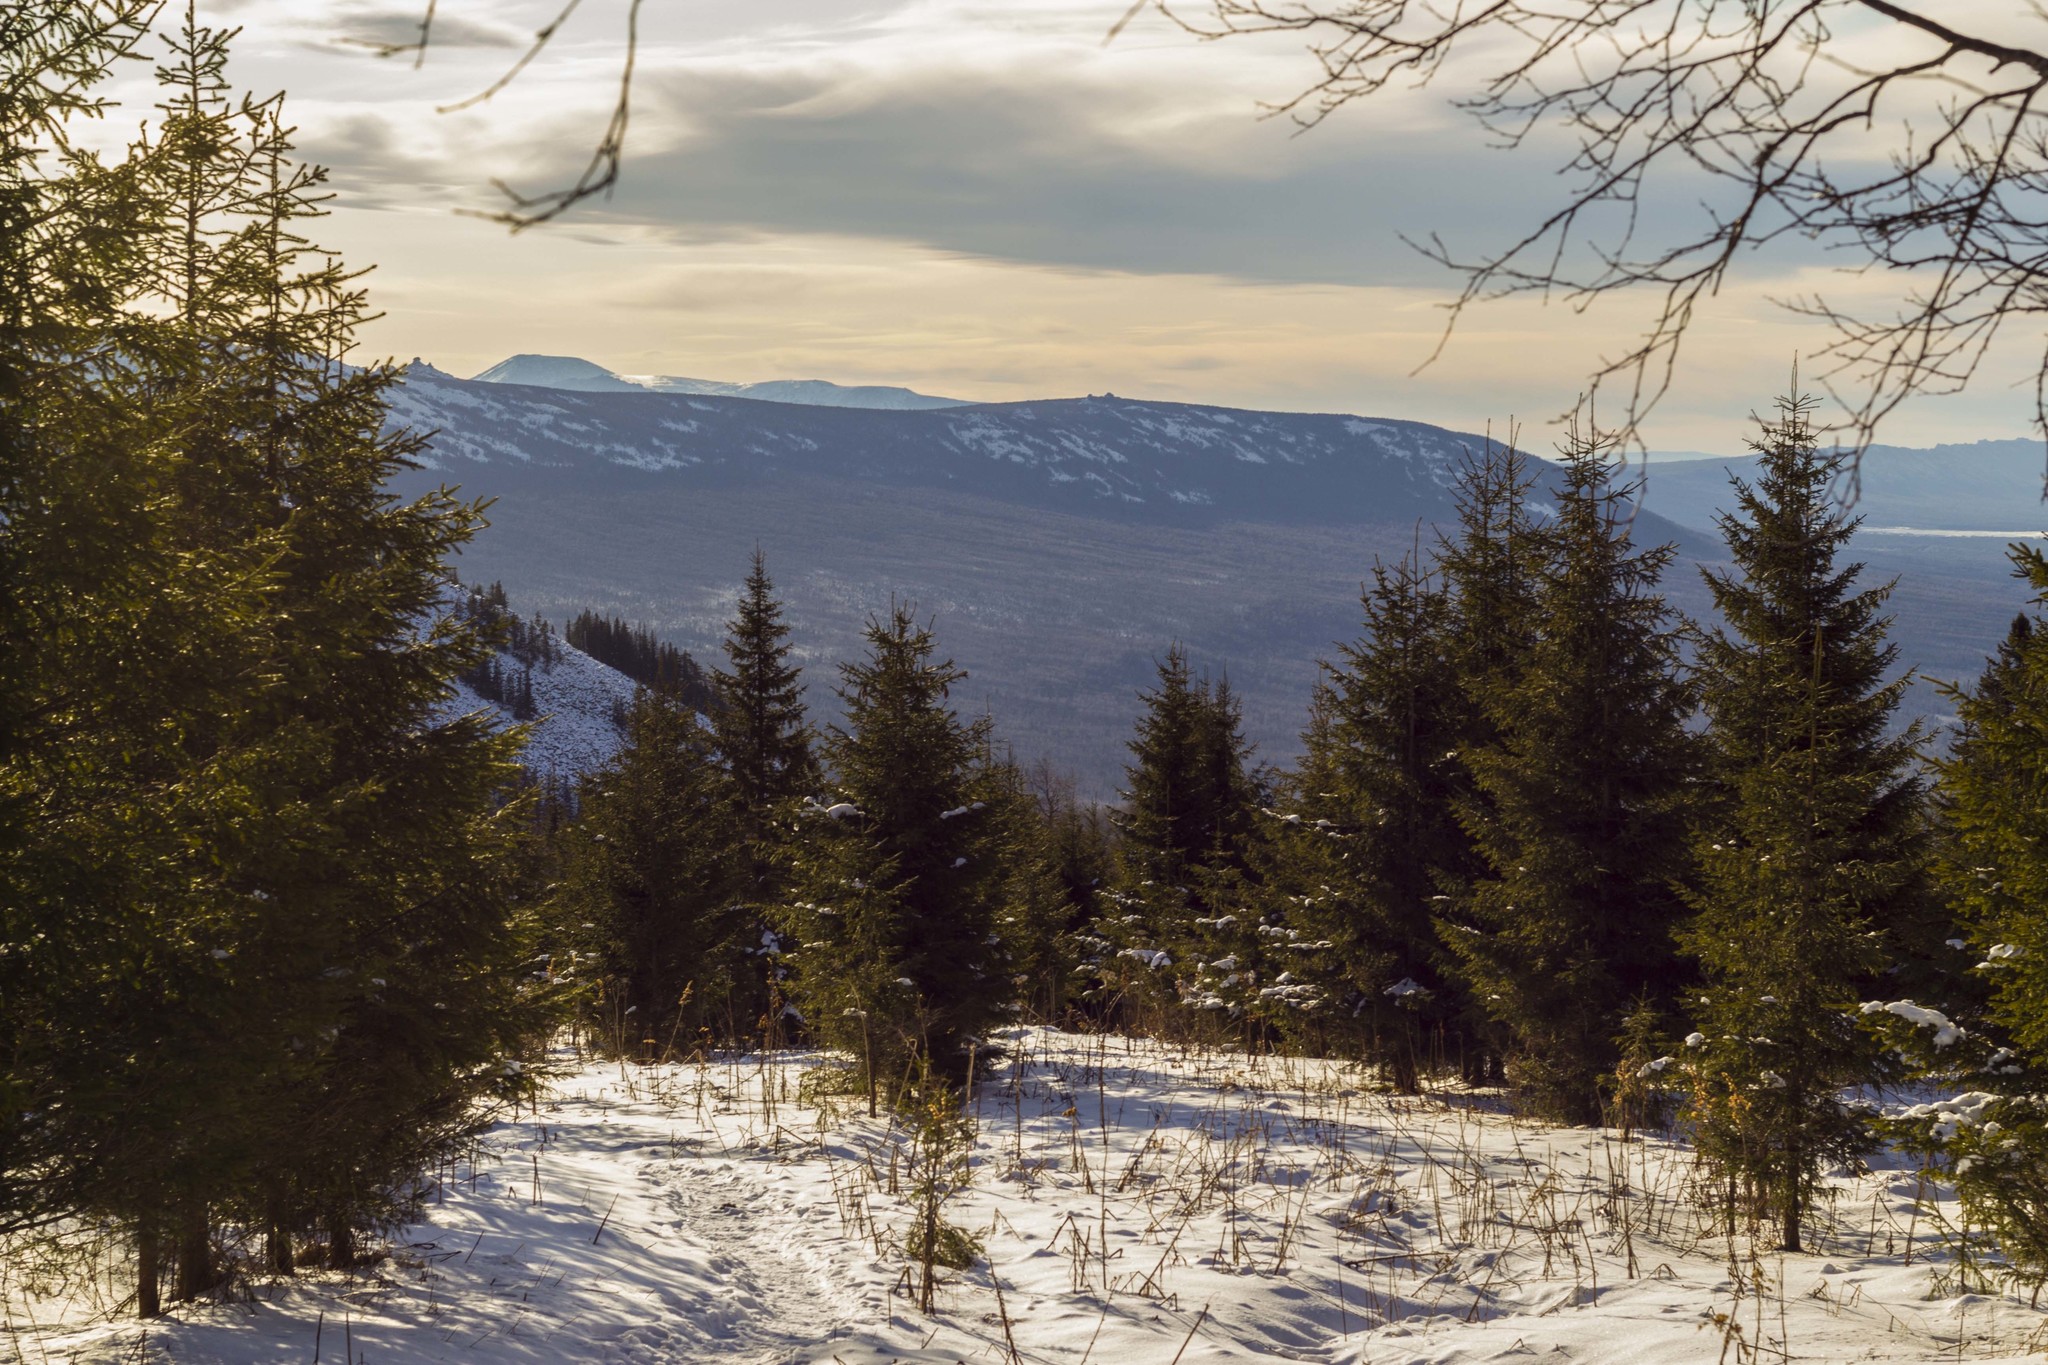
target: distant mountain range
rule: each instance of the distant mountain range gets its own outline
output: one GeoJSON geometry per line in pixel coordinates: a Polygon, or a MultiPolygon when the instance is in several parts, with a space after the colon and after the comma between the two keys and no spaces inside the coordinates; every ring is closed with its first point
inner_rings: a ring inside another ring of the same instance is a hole
{"type": "MultiPolygon", "coordinates": [[[[836,714],[835,665],[860,654],[863,621],[903,598],[934,619],[941,650],[970,671],[955,701],[995,715],[999,734],[1026,762],[1049,756],[1099,798],[1114,795],[1141,689],[1171,642],[1185,642],[1197,666],[1228,674],[1262,757],[1283,762],[1295,753],[1318,663],[1357,633],[1359,585],[1376,558],[1406,554],[1450,518],[1456,462],[1483,438],[1396,419],[1264,412],[1103,397],[913,409],[830,407],[644,388],[572,388],[462,380],[417,363],[393,398],[393,422],[434,433],[425,468],[400,479],[400,492],[447,482],[496,502],[459,568],[469,582],[502,580],[519,608],[560,618],[587,607],[639,621],[700,657],[712,656],[754,547],[762,548],[785,601],[820,718],[836,714]]],[[[1940,678],[1972,677],[2024,597],[2007,577],[2002,540],[1871,533],[1855,543],[1874,576],[1902,576],[1893,604],[1903,661],[1940,678]]],[[[1954,476],[1948,455],[1901,452],[1868,465],[1864,496],[1901,519],[1914,506],[1935,506],[1958,527],[2043,521],[2038,478],[1954,476]],[[1922,503],[1939,486],[1951,501],[1922,503]]],[[[1676,605],[1698,618],[1712,609],[1694,566],[1722,554],[1707,522],[1728,474],[1709,461],[1655,464],[1638,538],[1678,543],[1682,558],[1665,585],[1676,605]]],[[[1913,710],[1938,716],[1946,706],[1930,684],[1910,693],[1913,710]]]]}
{"type": "Polygon", "coordinates": [[[509,358],[473,377],[479,382],[534,386],[586,392],[650,392],[744,398],[816,406],[912,410],[965,406],[965,401],[922,394],[899,386],[848,386],[817,379],[736,383],[659,375],[623,375],[575,357],[520,354],[509,358]]]}

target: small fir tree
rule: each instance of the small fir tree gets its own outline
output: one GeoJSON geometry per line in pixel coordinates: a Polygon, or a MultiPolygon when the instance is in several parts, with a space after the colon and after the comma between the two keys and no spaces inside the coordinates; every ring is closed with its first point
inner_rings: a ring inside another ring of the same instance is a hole
{"type": "MultiPolygon", "coordinates": [[[[1456,964],[1456,946],[1480,930],[1467,912],[1471,888],[1486,869],[1466,827],[1487,817],[1490,797],[1475,780],[1469,759],[1500,742],[1493,704],[1518,684],[1533,654],[1539,620],[1537,593],[1550,553],[1550,528],[1534,512],[1539,465],[1511,439],[1504,443],[1487,442],[1477,456],[1468,455],[1455,473],[1456,527],[1439,535],[1432,564],[1448,599],[1446,655],[1455,686],[1440,698],[1448,800],[1468,844],[1461,858],[1437,868],[1436,930],[1448,964],[1456,964]]],[[[1435,1003],[1455,1012],[1446,1039],[1456,1044],[1464,1079],[1477,1084],[1503,1081],[1503,1052],[1509,1041],[1485,998],[1474,994],[1462,972],[1449,972],[1453,998],[1435,1003]]]]}
{"type": "Polygon", "coordinates": [[[783,928],[796,945],[788,954],[796,996],[814,1034],[860,1058],[869,1088],[896,1095],[923,1062],[955,1081],[963,1079],[986,1031],[1013,1001],[1005,950],[996,936],[1007,880],[1000,786],[988,753],[988,720],[962,721],[949,705],[950,689],[966,674],[934,656],[934,636],[903,604],[866,628],[867,658],[841,666],[845,724],[829,730],[824,748],[834,776],[831,799],[811,803],[803,814],[783,928]]]}
{"type": "Polygon", "coordinates": [[[562,838],[563,876],[554,917],[578,956],[579,974],[599,985],[585,1000],[593,1033],[620,1055],[667,1057],[682,1043],[694,1045],[702,1029],[724,1037],[753,1022],[753,976],[744,966],[753,921],[744,902],[748,890],[739,814],[729,781],[714,761],[712,737],[680,703],[659,693],[641,690],[630,712],[625,742],[613,760],[580,784],[579,817],[562,838]]]}
{"type": "Polygon", "coordinates": [[[1753,446],[1760,460],[1755,484],[1735,480],[1736,510],[1719,518],[1733,567],[1703,572],[1724,624],[1702,636],[1699,656],[1708,777],[1716,798],[1695,848],[1700,872],[1683,941],[1705,976],[1696,1018],[1704,1037],[1692,1056],[1695,1124],[1702,1152],[1752,1197],[1755,1209],[1781,1229],[1784,1249],[1800,1250],[1802,1219],[1818,1194],[1822,1169],[1853,1158],[1869,1140],[1868,1124],[1839,1101],[1843,1089],[1880,1077],[1876,1042],[1856,1024],[1856,1007],[1887,960],[1883,936],[1905,922],[1922,902],[1922,787],[1915,773],[1917,726],[1894,734],[1890,725],[1906,681],[1885,679],[1897,651],[1885,641],[1887,584],[1856,591],[1859,566],[1836,563],[1857,525],[1830,495],[1844,457],[1820,452],[1807,398],[1787,397],[1753,446]]]}
{"type": "MultiPolygon", "coordinates": [[[[1946,757],[1936,760],[1944,834],[1938,880],[1963,927],[1983,983],[1985,1021],[1977,1050],[1956,1042],[1932,1050],[1929,1066],[1952,1078],[1966,1053],[1970,1093],[1942,1116],[1949,1134],[1933,1144],[1948,1158],[1972,1225],[1991,1232],[2017,1280],[2038,1295],[2048,1274],[2048,1105],[2041,1098],[2048,1090],[2048,917],[2048,806],[2040,798],[2041,774],[2048,769],[2048,636],[2037,613],[2048,600],[2048,557],[2032,545],[2011,546],[2015,574],[2032,589],[2034,613],[2016,621],[1974,688],[1947,687],[1961,727],[1946,757]]],[[[1949,1041],[1939,1032],[1925,1042],[1949,1041]]]]}
{"type": "Polygon", "coordinates": [[[1305,754],[1279,825],[1276,880],[1288,889],[1289,923],[1333,948],[1301,954],[1296,973],[1318,983],[1329,1001],[1324,1029],[1338,1033],[1379,1063],[1396,1090],[1414,1094],[1435,1038],[1462,1014],[1435,925],[1444,885],[1462,885],[1472,874],[1471,842],[1457,818],[1464,708],[1450,654],[1453,608],[1447,591],[1412,559],[1377,565],[1362,598],[1365,634],[1324,667],[1304,740],[1305,754]]]}
{"type": "Polygon", "coordinates": [[[714,686],[719,705],[711,717],[720,755],[733,784],[739,807],[756,826],[781,805],[815,793],[819,776],[804,708],[801,671],[791,660],[790,632],[765,567],[765,557],[758,549],[723,644],[729,667],[715,673],[714,686]]]}
{"type": "Polygon", "coordinates": [[[1133,1003],[1172,1011],[1183,1005],[1253,1024],[1264,974],[1258,932],[1270,912],[1259,902],[1253,870],[1258,794],[1237,703],[1227,684],[1194,675],[1185,650],[1176,642],[1158,666],[1158,686],[1142,694],[1144,706],[1133,740],[1117,824],[1121,868],[1099,927],[1113,948],[1102,990],[1133,1003]]]}

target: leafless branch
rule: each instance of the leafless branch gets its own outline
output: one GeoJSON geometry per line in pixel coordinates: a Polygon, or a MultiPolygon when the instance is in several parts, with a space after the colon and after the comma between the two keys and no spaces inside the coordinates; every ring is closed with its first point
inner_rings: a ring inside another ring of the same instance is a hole
{"type": "MultiPolygon", "coordinates": [[[[1503,147],[1561,129],[1576,146],[1562,161],[1572,187],[1500,251],[1468,260],[1434,237],[1412,244],[1464,279],[1448,310],[1444,341],[1473,304],[1530,293],[1582,310],[1607,295],[1646,288],[1662,297],[1653,321],[1622,350],[1602,359],[1591,384],[1625,396],[1623,434],[1639,447],[1641,423],[1671,387],[1687,330],[1744,254],[1787,238],[1840,251],[1853,273],[1899,272],[1902,298],[1893,310],[1869,317],[1813,296],[1785,300],[1797,312],[1833,324],[1821,379],[1847,410],[1846,442],[1860,450],[1906,397],[1959,390],[1971,380],[2003,327],[2020,315],[2048,315],[2048,15],[2030,6],[2042,43],[2025,47],[1932,14],[1929,0],[1600,0],[1205,0],[1197,18],[1157,1],[1168,15],[1203,38],[1278,32],[1307,34],[1319,74],[1275,111],[1309,127],[1385,90],[1457,78],[1468,92],[1455,100],[1503,147]],[[1703,203],[1697,227],[1650,232],[1640,210],[1679,184],[1703,203]],[[1842,55],[1876,25],[1897,57],[1867,68],[1842,55]]],[[[2048,385],[2036,410],[2048,430],[2048,385]]]]}
{"type": "MultiPolygon", "coordinates": [[[[530,196],[520,193],[500,179],[490,182],[509,200],[511,207],[500,212],[471,214],[507,225],[514,233],[550,221],[578,203],[601,194],[608,196],[620,177],[631,110],[632,87],[638,44],[638,21],[642,0],[630,0],[627,17],[627,38],[614,108],[585,168],[574,183],[564,188],[530,196]]],[[[516,81],[551,42],[582,1],[567,0],[553,19],[536,32],[533,41],[504,73],[477,94],[436,109],[442,115],[468,109],[491,100],[516,81]]],[[[398,44],[344,38],[385,58],[412,52],[416,68],[422,64],[431,41],[438,0],[427,0],[416,42],[398,44]]]]}

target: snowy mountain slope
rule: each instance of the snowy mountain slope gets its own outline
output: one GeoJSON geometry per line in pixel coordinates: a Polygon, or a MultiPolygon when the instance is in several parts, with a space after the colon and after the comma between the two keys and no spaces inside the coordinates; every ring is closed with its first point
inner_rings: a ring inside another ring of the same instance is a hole
{"type": "Polygon", "coordinates": [[[826,380],[780,380],[739,383],[663,375],[622,375],[577,358],[523,354],[509,358],[473,377],[478,382],[517,384],[592,392],[623,392],[646,391],[742,398],[805,405],[903,410],[916,410],[964,406],[963,400],[926,395],[900,386],[868,385],[842,385],[826,380]]]}
{"type": "Polygon", "coordinates": [[[586,360],[574,357],[518,353],[472,377],[472,382],[513,384],[591,392],[636,392],[644,388],[586,360]]]}
{"type": "Polygon", "coordinates": [[[421,1221],[392,1235],[389,1259],[362,1271],[274,1278],[253,1267],[228,1302],[182,1304],[151,1324],[105,1316],[133,1281],[126,1266],[33,1301],[32,1275],[0,1281],[16,1359],[101,1365],[150,1360],[215,1365],[347,1360],[367,1365],[662,1365],[723,1360],[758,1365],[953,1365],[963,1361],[1071,1365],[1221,1365],[1225,1362],[1649,1365],[1774,1361],[2037,1361],[2048,1315],[1980,1259],[1965,1280],[1956,1261],[1954,1189],[1904,1153],[1878,1152],[1867,1169],[1831,1171],[1805,1254],[1779,1253],[1768,1230],[1729,1229],[1680,1135],[1553,1127],[1500,1113],[1493,1095],[1387,1096],[1343,1063],[1014,1028],[971,1102],[970,1178],[941,1215],[981,1243],[972,1267],[943,1274],[932,1315],[920,1312],[905,1280],[912,1207],[904,1125],[799,1082],[834,1058],[804,1051],[630,1067],[556,1055],[562,1073],[532,1112],[498,1124],[426,1192],[421,1221]]]}
{"type": "Polygon", "coordinates": [[[636,394],[463,381],[416,362],[392,402],[394,424],[439,431],[427,459],[437,474],[481,486],[548,471],[584,490],[633,472],[673,472],[699,487],[814,475],[905,487],[948,488],[1044,507],[1182,524],[1251,518],[1323,523],[1444,516],[1456,462],[1481,441],[1425,424],[1333,414],[1269,413],[1102,397],[908,411],[809,407],[698,395],[636,394]]]}
{"type": "MultiPolygon", "coordinates": [[[[539,777],[576,777],[605,765],[617,752],[623,740],[612,719],[614,702],[631,702],[637,687],[631,679],[565,643],[559,643],[561,657],[551,665],[534,665],[531,675],[536,713],[520,761],[539,777]]],[[[483,708],[493,711],[503,726],[516,723],[508,708],[484,699],[467,686],[459,685],[450,708],[461,714],[483,708]]],[[[508,653],[500,653],[499,662],[506,670],[517,674],[524,667],[508,653]]]]}

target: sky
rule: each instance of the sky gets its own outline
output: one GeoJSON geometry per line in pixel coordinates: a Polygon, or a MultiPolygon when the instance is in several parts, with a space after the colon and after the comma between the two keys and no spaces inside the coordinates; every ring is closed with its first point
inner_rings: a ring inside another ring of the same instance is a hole
{"type": "MultiPolygon", "coordinates": [[[[376,273],[365,350],[470,375],[517,351],[577,355],[615,370],[736,381],[823,377],[991,402],[1088,393],[1407,418],[1547,439],[1598,361],[1634,333],[1647,299],[1610,299],[1587,312],[1523,297],[1470,310],[1433,362],[1457,280],[1401,240],[1436,234],[1462,255],[1498,246],[1562,191],[1554,145],[1498,149],[1450,103],[1456,79],[1351,107],[1309,131],[1267,111],[1313,79],[1314,63],[1296,35],[1203,42],[1149,10],[1105,42],[1127,0],[699,0],[644,4],[624,179],[611,197],[519,235],[474,215],[503,205],[493,178],[533,192],[572,180],[606,121],[617,86],[628,0],[581,0],[547,49],[497,96],[456,113],[436,110],[491,86],[564,0],[442,0],[425,61],[374,57],[362,41],[409,39],[427,0],[210,0],[201,19],[243,26],[230,76],[261,95],[284,88],[302,156],[330,167],[336,197],[318,238],[376,273]]],[[[1780,253],[1748,260],[1693,325],[1679,384],[1644,431],[1652,448],[1729,452],[1827,334],[1772,302],[1816,290],[1855,301],[1897,284],[1846,275],[1834,257],[1780,253]]],[[[1917,401],[1880,434],[1900,445],[2025,435],[2039,329],[2015,337],[1965,395],[1917,401]]],[[[122,82],[113,131],[145,115],[153,93],[139,64],[122,82]]],[[[1650,211],[1682,224],[1697,206],[1677,191],[1650,211]]]]}

